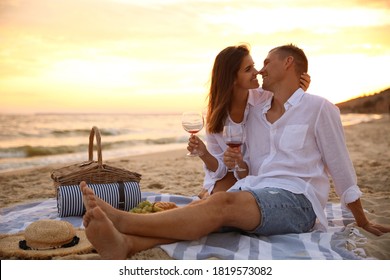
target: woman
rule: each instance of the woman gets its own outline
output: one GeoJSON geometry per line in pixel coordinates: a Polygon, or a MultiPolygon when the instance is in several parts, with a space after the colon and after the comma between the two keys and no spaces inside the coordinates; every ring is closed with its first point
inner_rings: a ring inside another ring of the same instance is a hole
{"type": "MultiPolygon", "coordinates": [[[[220,191],[225,191],[231,187],[238,179],[245,177],[249,174],[250,170],[244,158],[246,149],[245,144],[240,148],[229,148],[229,151],[236,153],[237,157],[236,162],[244,171],[228,172],[228,168],[224,162],[223,158],[225,152],[228,148],[222,136],[223,127],[226,123],[231,122],[245,126],[246,117],[251,107],[261,102],[263,89],[259,87],[259,83],[257,79],[258,72],[256,69],[248,47],[246,45],[230,46],[221,51],[216,57],[212,71],[210,90],[208,96],[208,105],[206,121],[206,136],[207,148],[202,140],[195,136],[190,137],[187,149],[190,151],[197,149],[204,164],[205,174],[203,188],[198,196],[202,198],[210,194],[220,191]]],[[[310,75],[304,74],[301,80],[301,87],[306,90],[310,82],[310,75]]]]}

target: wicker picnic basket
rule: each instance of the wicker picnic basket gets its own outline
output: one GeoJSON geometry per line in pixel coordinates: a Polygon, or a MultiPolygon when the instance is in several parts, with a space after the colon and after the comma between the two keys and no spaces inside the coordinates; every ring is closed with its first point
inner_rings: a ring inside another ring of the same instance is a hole
{"type": "Polygon", "coordinates": [[[139,183],[141,176],[139,173],[129,171],[129,170],[111,166],[103,163],[100,131],[95,125],[90,132],[89,141],[89,149],[88,151],[89,157],[88,161],[67,166],[51,171],[51,177],[53,180],[56,192],[59,186],[78,185],[81,181],[85,181],[89,184],[103,184],[119,182],[134,182],[139,183]],[[98,157],[96,162],[93,159],[94,139],[96,136],[97,152],[98,157]]]}

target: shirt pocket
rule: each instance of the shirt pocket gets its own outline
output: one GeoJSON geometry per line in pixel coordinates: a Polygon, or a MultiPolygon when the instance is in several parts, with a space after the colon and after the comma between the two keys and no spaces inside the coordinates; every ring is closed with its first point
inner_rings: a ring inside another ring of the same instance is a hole
{"type": "Polygon", "coordinates": [[[285,150],[297,150],[302,149],[305,141],[306,136],[308,129],[308,125],[289,125],[287,126],[286,126],[282,134],[280,141],[280,148],[284,149],[285,150]]]}

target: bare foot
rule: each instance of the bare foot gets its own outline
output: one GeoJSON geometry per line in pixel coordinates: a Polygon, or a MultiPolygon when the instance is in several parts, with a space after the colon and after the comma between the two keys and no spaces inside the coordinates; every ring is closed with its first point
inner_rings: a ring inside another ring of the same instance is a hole
{"type": "Polygon", "coordinates": [[[130,236],[126,236],[119,232],[105,214],[100,207],[94,207],[86,212],[83,218],[87,237],[91,243],[103,259],[126,259],[130,250],[129,246],[130,242],[130,236]]]}
{"type": "Polygon", "coordinates": [[[97,196],[95,194],[93,190],[87,185],[85,181],[80,182],[80,188],[82,193],[84,205],[87,211],[92,208],[96,206],[99,206],[109,217],[110,219],[110,215],[115,215],[116,211],[120,211],[114,208],[114,207],[97,196]]]}
{"type": "Polygon", "coordinates": [[[87,211],[97,206],[97,203],[94,192],[91,188],[89,188],[85,181],[82,181],[80,184],[80,188],[82,193],[83,201],[85,207],[87,211]]]}

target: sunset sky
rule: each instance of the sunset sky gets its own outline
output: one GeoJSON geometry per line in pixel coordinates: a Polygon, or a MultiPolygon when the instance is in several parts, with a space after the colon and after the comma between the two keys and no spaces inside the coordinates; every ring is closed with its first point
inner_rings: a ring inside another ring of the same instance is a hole
{"type": "Polygon", "coordinates": [[[0,113],[71,112],[137,113],[164,112],[176,112],[204,108],[210,73],[215,56],[225,47],[243,42],[251,44],[253,58],[259,70],[270,48],[292,42],[305,50],[309,60],[309,73],[313,80],[308,92],[323,96],[335,103],[361,95],[377,92],[390,86],[390,1],[386,0],[252,0],[224,1],[218,0],[0,0],[0,113]]]}

